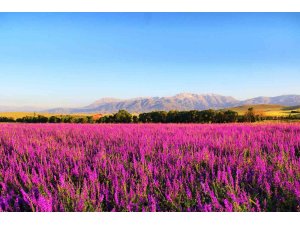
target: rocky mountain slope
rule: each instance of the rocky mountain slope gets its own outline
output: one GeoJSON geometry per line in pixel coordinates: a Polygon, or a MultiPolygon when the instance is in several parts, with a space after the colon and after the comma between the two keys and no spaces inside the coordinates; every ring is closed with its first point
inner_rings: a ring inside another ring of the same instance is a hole
{"type": "Polygon", "coordinates": [[[300,105],[300,95],[285,95],[274,97],[259,97],[240,101],[232,97],[213,94],[202,94],[182,93],[169,97],[148,97],[129,99],[125,99],[103,98],[87,106],[80,108],[58,108],[47,110],[47,112],[54,113],[92,113],[96,112],[105,113],[111,113],[116,112],[121,109],[124,109],[132,113],[137,112],[135,113],[154,111],[159,110],[163,110],[167,111],[172,110],[190,110],[194,109],[199,110],[210,109],[216,109],[225,108],[243,105],[266,104],[275,104],[289,106],[300,105]]]}

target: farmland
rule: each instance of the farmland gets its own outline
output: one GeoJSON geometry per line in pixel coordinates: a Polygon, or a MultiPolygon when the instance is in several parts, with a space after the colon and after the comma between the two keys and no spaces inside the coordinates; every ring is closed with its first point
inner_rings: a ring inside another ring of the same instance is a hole
{"type": "Polygon", "coordinates": [[[171,211],[300,211],[300,124],[248,124],[243,124],[100,124],[0,124],[0,211],[171,211]]]}
{"type": "MultiPolygon", "coordinates": [[[[32,117],[38,115],[47,116],[45,117],[55,116],[66,115],[64,114],[57,114],[51,113],[37,112],[39,113],[33,112],[0,112],[0,117],[13,117],[11,118],[16,119],[28,116],[32,117]]],[[[91,113],[88,113],[84,114],[70,114],[75,117],[90,116],[95,115],[91,113]]]]}
{"type": "Polygon", "coordinates": [[[294,115],[300,115],[300,106],[289,107],[281,105],[263,104],[260,104],[256,105],[244,105],[236,107],[230,108],[228,109],[238,112],[239,115],[242,115],[246,113],[248,109],[248,108],[252,107],[257,112],[262,114],[266,116],[282,116],[286,117],[291,114],[294,115]],[[298,113],[293,113],[293,112],[297,112],[298,113]]]}

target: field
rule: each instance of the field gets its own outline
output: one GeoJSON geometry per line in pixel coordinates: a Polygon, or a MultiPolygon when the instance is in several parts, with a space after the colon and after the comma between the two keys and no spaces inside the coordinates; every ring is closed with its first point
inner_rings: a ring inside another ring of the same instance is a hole
{"type": "Polygon", "coordinates": [[[257,105],[246,105],[230,108],[228,109],[238,112],[239,115],[243,115],[247,112],[248,108],[253,107],[253,108],[257,113],[261,113],[266,116],[280,116],[287,117],[291,114],[292,115],[300,115],[300,113],[296,113],[292,113],[292,111],[298,111],[300,112],[300,106],[290,107],[280,105],[264,104],[261,104],[257,105]]]}
{"type": "MultiPolygon", "coordinates": [[[[0,112],[0,117],[11,117],[15,119],[21,118],[27,116],[31,116],[31,117],[35,116],[40,115],[48,117],[54,116],[67,115],[67,114],[58,114],[50,113],[32,112],[0,112]]],[[[87,113],[83,114],[68,114],[69,115],[81,117],[82,116],[92,116],[96,114],[94,113],[87,113]]]]}
{"type": "MultiPolygon", "coordinates": [[[[244,115],[248,110],[248,108],[253,107],[255,111],[255,112],[263,114],[265,116],[280,116],[287,117],[291,115],[295,116],[296,115],[300,116],[300,113],[292,113],[293,111],[300,112],[300,106],[287,107],[282,105],[263,104],[260,104],[256,105],[244,105],[236,107],[222,109],[225,110],[231,110],[235,111],[240,115],[244,115]]],[[[0,117],[11,117],[15,119],[21,118],[26,116],[30,116],[41,115],[48,117],[52,116],[56,116],[65,115],[63,114],[46,113],[34,112],[0,112],[0,117]]],[[[98,113],[78,113],[76,114],[71,114],[71,115],[76,117],[88,116],[92,116],[98,113]]],[[[132,113],[132,115],[139,115],[139,113],[132,113]]],[[[104,113],[105,114],[101,113],[103,115],[108,115],[110,114],[104,113]]]]}
{"type": "Polygon", "coordinates": [[[0,211],[300,211],[300,124],[283,124],[233,124],[213,125],[143,124],[108,124],[104,125],[82,124],[0,124],[0,211]]]}

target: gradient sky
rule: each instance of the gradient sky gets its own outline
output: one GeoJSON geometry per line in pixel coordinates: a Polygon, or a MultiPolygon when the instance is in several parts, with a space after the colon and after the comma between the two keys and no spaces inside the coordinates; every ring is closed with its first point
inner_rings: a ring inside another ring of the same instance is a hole
{"type": "Polygon", "coordinates": [[[103,97],[128,98],[142,96],[170,96],[181,92],[204,93],[213,93],[232,96],[241,99],[262,96],[273,96],[285,94],[300,94],[300,13],[0,13],[0,105],[14,106],[19,105],[31,105],[45,107],[68,106],[83,106],[103,97]]]}

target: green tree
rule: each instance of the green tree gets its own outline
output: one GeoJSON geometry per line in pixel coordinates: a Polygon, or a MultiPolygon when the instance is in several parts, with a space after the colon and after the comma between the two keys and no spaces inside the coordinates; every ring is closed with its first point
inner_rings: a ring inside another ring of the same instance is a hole
{"type": "Polygon", "coordinates": [[[178,111],[177,111],[171,110],[173,111],[169,111],[167,114],[166,122],[169,123],[178,123],[178,111]]]}
{"type": "Polygon", "coordinates": [[[143,123],[148,123],[152,122],[152,118],[150,114],[151,113],[142,113],[140,114],[139,115],[139,121],[143,123]]]}
{"type": "Polygon", "coordinates": [[[224,121],[222,122],[228,123],[237,122],[238,118],[238,113],[234,111],[230,110],[228,110],[224,112],[224,121]]]}
{"type": "Polygon", "coordinates": [[[48,122],[51,123],[61,123],[62,121],[61,117],[55,116],[51,116],[50,118],[49,116],[48,122]]]}
{"type": "Polygon", "coordinates": [[[11,117],[0,117],[0,122],[17,122],[11,117]]]}
{"type": "Polygon", "coordinates": [[[253,107],[249,107],[251,108],[248,108],[248,111],[245,113],[244,118],[245,116],[245,121],[248,122],[254,122],[256,121],[255,112],[253,107]]]}
{"type": "Polygon", "coordinates": [[[151,121],[155,123],[165,123],[166,121],[167,116],[167,112],[163,111],[156,111],[149,113],[151,118],[151,121]]]}
{"type": "Polygon", "coordinates": [[[132,115],[128,112],[125,110],[119,110],[115,115],[114,113],[113,119],[114,117],[114,122],[117,123],[131,123],[132,121],[132,115]]]}
{"type": "Polygon", "coordinates": [[[139,120],[138,116],[135,115],[131,118],[133,118],[133,123],[138,123],[139,121],[139,120]]]}
{"type": "Polygon", "coordinates": [[[93,118],[93,116],[88,116],[86,117],[87,123],[94,123],[95,122],[93,118]]]}
{"type": "Polygon", "coordinates": [[[214,110],[210,109],[209,110],[205,110],[201,111],[200,112],[201,117],[200,122],[207,123],[213,123],[215,122],[216,112],[214,110]]]}

